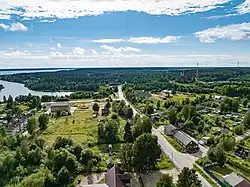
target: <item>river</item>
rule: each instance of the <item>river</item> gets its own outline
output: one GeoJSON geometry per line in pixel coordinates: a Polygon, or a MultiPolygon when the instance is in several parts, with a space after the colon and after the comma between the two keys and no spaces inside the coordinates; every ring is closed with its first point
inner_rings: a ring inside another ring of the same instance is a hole
{"type": "MultiPolygon", "coordinates": [[[[8,100],[9,95],[10,95],[14,98],[18,96],[19,95],[28,95],[30,92],[32,95],[36,95],[42,97],[40,96],[45,95],[62,96],[69,95],[73,92],[45,92],[33,91],[24,86],[24,84],[17,83],[4,81],[0,80],[0,85],[1,83],[4,87],[5,88],[0,91],[0,101],[2,101],[4,95],[8,100]]],[[[23,71],[13,71],[9,70],[11,71],[0,71],[0,75],[8,74],[27,73],[42,72],[55,71],[59,71],[57,70],[37,70],[31,71],[33,70],[23,71]]]]}

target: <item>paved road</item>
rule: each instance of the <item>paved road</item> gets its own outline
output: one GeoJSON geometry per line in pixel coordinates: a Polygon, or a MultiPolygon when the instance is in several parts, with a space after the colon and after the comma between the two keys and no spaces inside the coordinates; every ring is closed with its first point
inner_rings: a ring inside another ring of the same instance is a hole
{"type": "Polygon", "coordinates": [[[133,113],[134,115],[138,113],[138,112],[135,108],[135,107],[130,104],[126,99],[124,96],[123,92],[122,91],[122,85],[119,85],[118,88],[118,93],[119,99],[124,100],[126,104],[126,105],[130,105],[133,110],[133,113]]]}
{"type": "MultiPolygon", "coordinates": [[[[202,155],[202,153],[199,153],[195,155],[193,155],[181,153],[175,150],[172,146],[161,133],[163,130],[162,128],[158,128],[158,129],[153,128],[152,130],[152,134],[157,136],[159,145],[160,145],[163,152],[168,155],[171,160],[172,160],[178,170],[180,170],[185,167],[191,168],[193,167],[193,163],[195,163],[196,159],[202,155]]],[[[129,103],[125,98],[122,91],[122,86],[118,86],[118,92],[119,98],[123,100],[129,105],[129,103]]],[[[203,186],[206,187],[213,187],[201,176],[198,172],[198,176],[201,181],[203,186]]],[[[130,105],[134,112],[134,115],[138,113],[138,112],[133,105],[130,105]]]]}

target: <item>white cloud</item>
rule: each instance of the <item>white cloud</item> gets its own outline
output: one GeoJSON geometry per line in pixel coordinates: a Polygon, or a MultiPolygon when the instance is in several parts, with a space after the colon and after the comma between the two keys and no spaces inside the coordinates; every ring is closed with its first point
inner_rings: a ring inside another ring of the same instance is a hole
{"type": "Polygon", "coordinates": [[[2,14],[0,14],[0,20],[9,20],[11,18],[10,15],[2,14]]]}
{"type": "Polygon", "coordinates": [[[167,43],[171,43],[176,41],[181,37],[179,36],[167,36],[162,38],[156,37],[131,37],[128,39],[106,39],[92,40],[92,42],[97,43],[117,43],[122,42],[137,43],[142,44],[142,43],[146,44],[167,43]]]}
{"type": "Polygon", "coordinates": [[[75,55],[85,55],[83,54],[87,51],[84,49],[79,47],[75,47],[72,51],[72,54],[75,55]]]}
{"type": "Polygon", "coordinates": [[[0,27],[6,31],[10,28],[10,26],[2,23],[1,22],[0,27]]]}
{"type": "Polygon", "coordinates": [[[61,43],[57,43],[57,48],[62,48],[62,47],[61,43]]]}
{"type": "Polygon", "coordinates": [[[55,51],[57,52],[50,52],[50,56],[53,57],[64,57],[64,56],[61,52],[55,51]]]}
{"type": "Polygon", "coordinates": [[[213,43],[218,39],[224,39],[236,41],[241,40],[246,40],[250,38],[250,23],[242,23],[240,24],[235,24],[224,26],[218,26],[214,28],[210,28],[206,30],[200,31],[195,33],[195,36],[199,38],[199,40],[203,43],[213,43]]]}
{"type": "Polygon", "coordinates": [[[16,56],[11,54],[7,55],[2,55],[6,51],[2,52],[0,51],[0,68],[33,67],[90,67],[153,67],[165,67],[170,66],[175,67],[192,66],[192,67],[196,66],[197,60],[200,64],[200,66],[236,66],[236,62],[240,61],[241,66],[250,66],[250,55],[230,54],[197,54],[193,53],[189,54],[183,54],[181,53],[161,55],[159,54],[129,54],[115,55],[111,54],[87,55],[78,56],[56,52],[40,55],[42,54],[17,55],[16,56]]]}
{"type": "Polygon", "coordinates": [[[250,0],[245,0],[244,3],[241,4],[236,7],[237,11],[241,14],[243,14],[250,13],[250,0]]]}
{"type": "Polygon", "coordinates": [[[2,55],[6,57],[20,57],[29,56],[30,54],[27,50],[19,51],[21,50],[12,49],[7,51],[2,52],[1,56],[2,55]]]}
{"type": "Polygon", "coordinates": [[[105,45],[99,46],[102,48],[105,50],[107,50],[103,53],[106,54],[117,54],[117,55],[130,52],[140,52],[141,50],[137,48],[124,46],[125,47],[114,48],[116,47],[105,45]]]}
{"type": "MultiPolygon", "coordinates": [[[[42,20],[39,22],[44,23],[51,23],[56,22],[56,19],[51,19],[53,20],[42,20]]],[[[27,18],[30,19],[32,18],[27,18]]]]}
{"type": "Polygon", "coordinates": [[[28,31],[28,28],[24,25],[22,23],[16,22],[18,23],[14,23],[10,25],[8,25],[1,23],[0,26],[1,27],[6,31],[11,31],[13,32],[20,31],[24,32],[28,31]]]}
{"type": "Polygon", "coordinates": [[[23,17],[34,18],[41,17],[45,19],[48,18],[75,18],[80,16],[93,15],[98,15],[102,14],[106,12],[123,11],[131,11],[144,12],[153,15],[180,15],[206,11],[214,9],[221,6],[225,3],[232,1],[230,0],[166,0],[103,0],[99,1],[95,0],[60,0],[62,1],[54,0],[7,0],[0,0],[0,15],[6,15],[17,14],[23,17]],[[15,8],[23,7],[24,11],[15,8]]]}
{"type": "Polygon", "coordinates": [[[101,39],[97,40],[92,40],[92,42],[97,43],[117,43],[122,42],[125,40],[123,39],[101,39]]]}
{"type": "Polygon", "coordinates": [[[139,44],[145,43],[149,44],[162,43],[170,43],[174,42],[180,38],[179,36],[167,36],[163,38],[151,37],[139,37],[135,38],[131,37],[128,41],[128,42],[135,43],[141,43],[139,44]]]}
{"type": "Polygon", "coordinates": [[[92,54],[97,55],[99,53],[95,50],[91,50],[92,54]]]}

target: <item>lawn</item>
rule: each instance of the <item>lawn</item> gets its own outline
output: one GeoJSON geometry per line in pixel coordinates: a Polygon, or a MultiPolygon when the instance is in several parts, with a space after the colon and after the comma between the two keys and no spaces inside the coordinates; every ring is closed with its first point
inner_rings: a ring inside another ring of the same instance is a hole
{"type": "Polygon", "coordinates": [[[93,119],[92,115],[93,113],[91,109],[82,110],[76,109],[72,115],[71,116],[63,117],[57,118],[59,119],[53,118],[51,119],[47,130],[43,133],[43,137],[50,145],[54,143],[55,139],[59,136],[69,137],[73,139],[76,143],[87,145],[89,143],[96,143],[97,141],[97,134],[99,121],[100,117],[93,119]]]}
{"type": "Polygon", "coordinates": [[[166,155],[162,155],[160,159],[156,164],[156,169],[160,170],[161,169],[173,169],[174,167],[174,165],[172,161],[170,161],[169,157],[166,155]]]}
{"type": "Polygon", "coordinates": [[[221,180],[223,176],[224,176],[233,172],[233,170],[228,167],[226,163],[226,165],[222,167],[212,167],[208,169],[217,177],[217,178],[221,180]]]}

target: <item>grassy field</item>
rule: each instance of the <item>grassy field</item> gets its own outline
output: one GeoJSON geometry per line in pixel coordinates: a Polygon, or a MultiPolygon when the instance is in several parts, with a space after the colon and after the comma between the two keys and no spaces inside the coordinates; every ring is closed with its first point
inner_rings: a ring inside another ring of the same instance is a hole
{"type": "Polygon", "coordinates": [[[43,137],[50,145],[54,143],[55,139],[59,136],[69,137],[73,139],[76,143],[87,145],[89,142],[94,143],[98,142],[97,141],[97,133],[100,117],[96,118],[93,119],[92,115],[93,113],[91,109],[87,109],[83,110],[77,108],[71,116],[61,117],[57,119],[53,118],[50,121],[50,123],[45,133],[44,131],[43,137]]]}
{"type": "MultiPolygon", "coordinates": [[[[97,118],[93,118],[93,114],[92,107],[87,103],[78,103],[73,106],[77,108],[76,109],[72,115],[70,116],[61,117],[57,119],[55,118],[51,118],[47,129],[42,135],[49,145],[52,145],[55,141],[58,136],[68,137],[72,138],[75,142],[80,144],[83,145],[94,145],[97,143],[98,125],[100,122],[100,120],[105,118],[106,117],[98,116],[97,118]]],[[[123,131],[126,121],[120,118],[119,119],[120,123],[119,134],[123,134],[123,131]]],[[[106,149],[107,145],[99,145],[92,148],[95,150],[102,150],[106,149]]],[[[101,106],[105,103],[98,103],[101,109],[101,106]]],[[[110,118],[111,114],[110,116],[107,118],[110,118]]]]}

